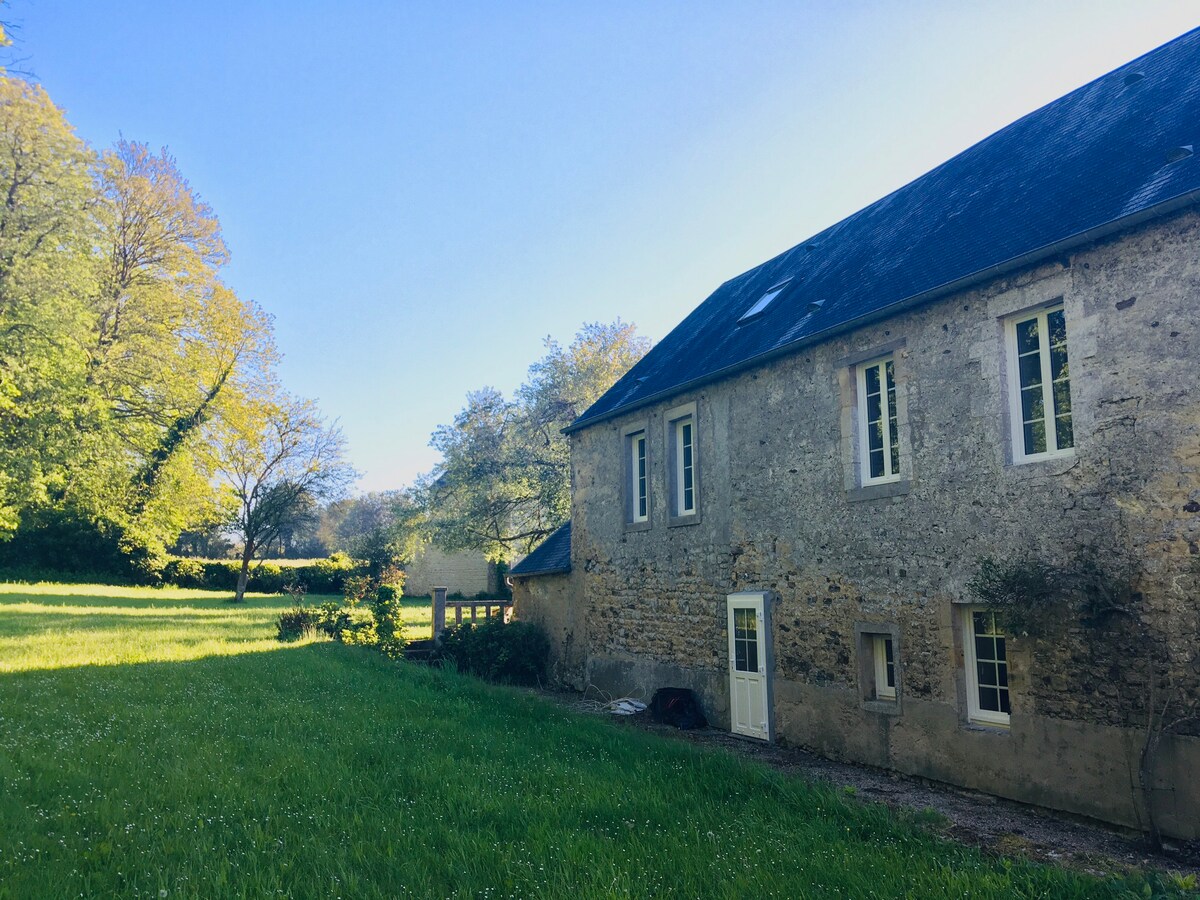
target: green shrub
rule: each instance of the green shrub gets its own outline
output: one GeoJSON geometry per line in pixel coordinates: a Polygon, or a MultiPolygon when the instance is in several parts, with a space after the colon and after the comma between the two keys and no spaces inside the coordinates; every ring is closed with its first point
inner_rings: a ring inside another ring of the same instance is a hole
{"type": "MultiPolygon", "coordinates": [[[[256,566],[251,564],[246,590],[258,593],[278,594],[284,592],[285,585],[297,579],[291,573],[290,569],[286,570],[277,564],[268,562],[264,562],[256,566]]],[[[235,564],[235,569],[241,569],[235,564]]]]}
{"type": "Polygon", "coordinates": [[[317,627],[335,640],[340,640],[341,634],[343,630],[349,622],[349,608],[338,601],[330,600],[314,608],[317,612],[317,627]]]}
{"type": "Polygon", "coordinates": [[[305,585],[310,593],[333,594],[343,593],[346,578],[357,572],[362,568],[342,552],[332,554],[327,560],[319,560],[309,565],[292,569],[296,581],[305,585]]]}
{"type": "Polygon", "coordinates": [[[371,608],[364,606],[344,608],[345,616],[339,632],[339,640],[348,645],[376,646],[379,642],[379,637],[376,618],[371,608]]]}
{"type": "Polygon", "coordinates": [[[544,631],[538,626],[525,622],[504,623],[501,617],[495,617],[480,625],[468,623],[444,632],[437,656],[439,660],[452,662],[459,670],[491,681],[532,686],[545,679],[549,653],[549,641],[544,631]]]}
{"type": "Polygon", "coordinates": [[[194,588],[203,583],[204,575],[204,564],[198,560],[178,557],[170,559],[164,567],[162,575],[164,582],[187,588],[194,588]]]}
{"type": "Polygon", "coordinates": [[[280,613],[277,622],[277,639],[281,641],[294,641],[311,635],[320,630],[321,613],[318,609],[300,604],[280,613]]]}
{"type": "Polygon", "coordinates": [[[382,585],[376,589],[372,603],[376,623],[379,649],[390,658],[402,658],[407,641],[403,635],[403,622],[401,601],[402,597],[402,589],[395,585],[382,585]]]}

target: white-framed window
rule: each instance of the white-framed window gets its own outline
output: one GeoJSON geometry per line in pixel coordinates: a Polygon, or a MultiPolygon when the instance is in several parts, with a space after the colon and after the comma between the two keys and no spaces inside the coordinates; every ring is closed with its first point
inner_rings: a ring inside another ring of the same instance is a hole
{"type": "Polygon", "coordinates": [[[695,515],[698,507],[698,488],[696,476],[696,441],[694,417],[689,415],[675,420],[672,424],[674,460],[673,471],[673,512],[676,517],[695,515]]]}
{"type": "Polygon", "coordinates": [[[896,670],[893,638],[888,635],[878,634],[871,636],[874,673],[874,689],[875,699],[882,700],[895,700],[897,696],[896,687],[896,670]]]}
{"type": "Polygon", "coordinates": [[[1012,317],[1006,323],[1009,371],[1009,403],[1014,463],[1072,454],[1074,446],[1066,324],[1063,306],[1053,306],[1037,312],[1012,317]]]}
{"type": "Polygon", "coordinates": [[[857,366],[859,437],[861,480],[863,485],[900,480],[900,455],[894,359],[891,355],[857,366]]]}
{"type": "Polygon", "coordinates": [[[650,447],[648,421],[633,422],[621,430],[621,472],[620,491],[625,531],[649,530],[652,511],[652,503],[650,487],[651,452],[650,447]]]}
{"type": "Polygon", "coordinates": [[[649,515],[648,470],[647,439],[646,432],[642,430],[628,436],[629,468],[629,520],[634,523],[643,523],[648,521],[649,515]]]}
{"type": "Polygon", "coordinates": [[[994,613],[983,607],[965,607],[962,611],[964,659],[969,721],[1006,727],[1010,722],[1010,705],[1008,667],[1005,635],[998,625],[994,613]]]}

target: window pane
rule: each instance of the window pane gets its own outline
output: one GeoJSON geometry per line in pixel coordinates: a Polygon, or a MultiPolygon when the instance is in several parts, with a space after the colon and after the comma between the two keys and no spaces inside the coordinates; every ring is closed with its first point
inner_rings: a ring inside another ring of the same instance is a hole
{"type": "Polygon", "coordinates": [[[1022,413],[1022,421],[1027,423],[1044,420],[1044,399],[1042,390],[1040,386],[1029,388],[1021,391],[1022,413]]]}
{"type": "Polygon", "coordinates": [[[1007,670],[1008,668],[1006,663],[1001,663],[997,665],[997,673],[998,677],[997,679],[999,686],[1007,688],[1008,682],[1007,670]]]}
{"type": "Polygon", "coordinates": [[[1066,341],[1065,316],[1063,309],[1059,309],[1054,311],[1047,313],[1047,326],[1049,339],[1049,343],[1052,349],[1055,345],[1065,345],[1066,341]]]}
{"type": "Polygon", "coordinates": [[[1071,413],[1071,403],[1069,382],[1065,381],[1055,382],[1052,389],[1055,415],[1064,415],[1071,413]]]}
{"type": "Polygon", "coordinates": [[[740,639],[746,639],[752,635],[755,624],[752,610],[742,608],[734,610],[735,626],[735,636],[740,639]]]}
{"type": "Polygon", "coordinates": [[[869,394],[867,398],[867,419],[868,423],[877,423],[881,421],[882,417],[882,399],[880,394],[869,394]]]}
{"type": "Polygon", "coordinates": [[[995,687],[997,684],[996,671],[996,667],[994,663],[979,661],[977,664],[977,675],[979,686],[995,687]]]}
{"type": "Polygon", "coordinates": [[[866,391],[868,396],[877,395],[881,393],[879,365],[875,365],[868,367],[865,371],[865,375],[866,391]]]}
{"type": "Polygon", "coordinates": [[[1038,319],[1034,318],[1023,322],[1017,323],[1016,327],[1017,345],[1018,354],[1030,353],[1039,349],[1038,319]]]}
{"type": "Polygon", "coordinates": [[[1056,419],[1056,436],[1057,444],[1059,449],[1073,448],[1073,428],[1070,416],[1068,415],[1056,419]]]}
{"type": "Polygon", "coordinates": [[[739,671],[747,671],[747,655],[746,642],[739,640],[735,640],[735,669],[739,671]]]}
{"type": "Polygon", "coordinates": [[[1029,455],[1045,452],[1047,448],[1045,422],[1039,421],[1025,424],[1024,429],[1024,439],[1025,453],[1029,455]]]}
{"type": "Polygon", "coordinates": [[[875,421],[868,426],[868,430],[867,437],[869,450],[873,452],[877,450],[882,450],[883,446],[883,430],[881,421],[875,421]]]}
{"type": "Polygon", "coordinates": [[[1010,714],[1009,693],[1007,690],[999,690],[1000,711],[1006,714],[1010,714]]]}
{"type": "Polygon", "coordinates": [[[1000,707],[999,692],[995,687],[985,687],[981,686],[979,689],[979,706],[981,710],[994,711],[1001,711],[1000,707]]]}
{"type": "Polygon", "coordinates": [[[885,473],[884,468],[884,458],[883,449],[869,451],[869,462],[870,478],[876,478],[882,477],[885,473]]]}
{"type": "Polygon", "coordinates": [[[1069,367],[1067,349],[1066,343],[1052,347],[1050,352],[1051,374],[1051,380],[1056,381],[1069,378],[1069,367]]]}
{"type": "Polygon", "coordinates": [[[746,659],[744,671],[757,671],[758,667],[758,658],[757,641],[752,639],[745,642],[745,655],[746,659]]]}
{"type": "Polygon", "coordinates": [[[1018,363],[1020,378],[1020,387],[1025,388],[1041,384],[1042,380],[1041,365],[1041,359],[1037,353],[1020,357],[1018,363]]]}

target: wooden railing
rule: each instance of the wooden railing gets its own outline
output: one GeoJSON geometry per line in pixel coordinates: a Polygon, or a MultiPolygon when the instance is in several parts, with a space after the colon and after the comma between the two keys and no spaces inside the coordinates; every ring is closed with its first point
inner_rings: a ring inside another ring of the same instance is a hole
{"type": "Polygon", "coordinates": [[[474,622],[478,620],[478,611],[482,607],[485,620],[491,617],[494,608],[496,615],[503,615],[505,623],[510,620],[513,603],[511,599],[459,600],[448,600],[446,587],[434,587],[432,591],[432,637],[437,640],[446,627],[446,619],[447,609],[453,607],[456,626],[461,626],[464,620],[463,609],[470,610],[470,621],[474,622]]]}
{"type": "Polygon", "coordinates": [[[454,608],[455,625],[460,626],[464,620],[464,609],[469,609],[471,622],[477,621],[479,608],[483,608],[483,618],[488,620],[493,614],[493,608],[496,615],[502,615],[507,623],[512,606],[512,600],[507,600],[493,599],[489,600],[447,600],[445,605],[448,610],[454,608]]]}

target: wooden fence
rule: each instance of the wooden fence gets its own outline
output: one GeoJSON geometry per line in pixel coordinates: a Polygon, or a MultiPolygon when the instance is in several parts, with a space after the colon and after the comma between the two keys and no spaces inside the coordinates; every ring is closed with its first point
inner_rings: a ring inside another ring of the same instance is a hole
{"type": "Polygon", "coordinates": [[[496,615],[503,615],[506,623],[511,615],[512,600],[446,600],[446,606],[447,610],[454,608],[455,625],[461,625],[464,620],[464,610],[469,610],[469,621],[477,621],[479,608],[483,608],[483,619],[491,618],[494,609],[496,615]]]}

